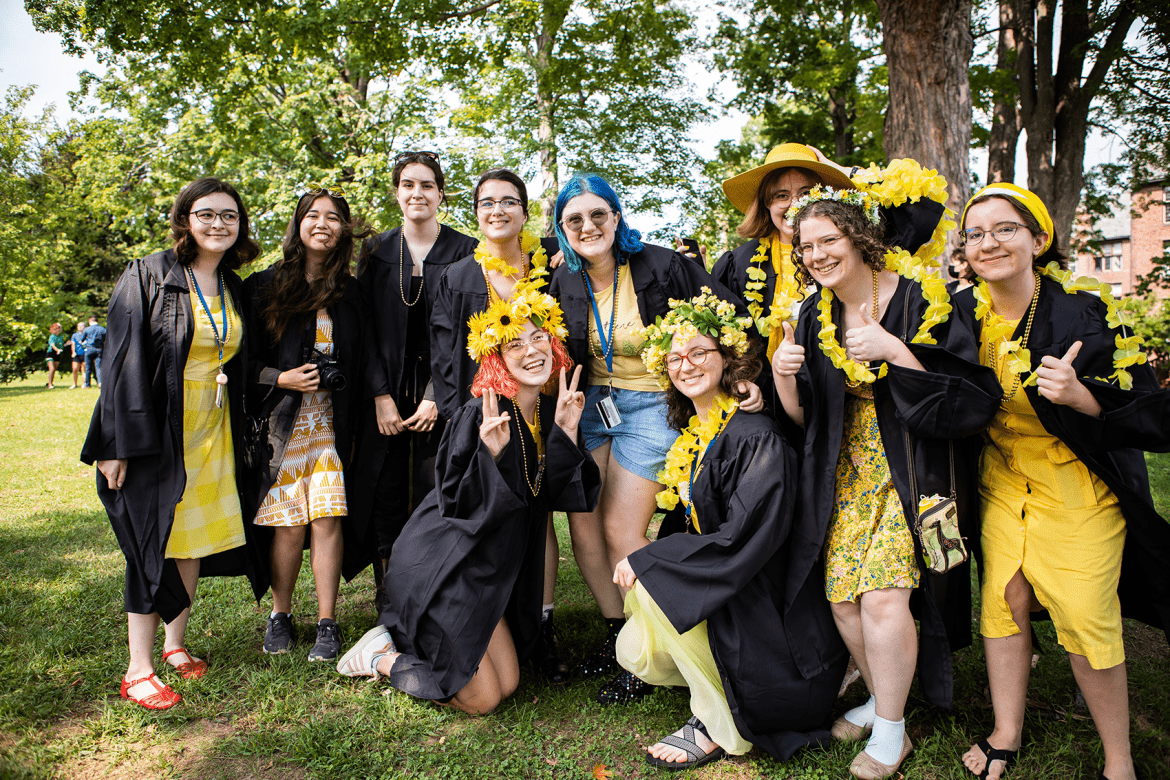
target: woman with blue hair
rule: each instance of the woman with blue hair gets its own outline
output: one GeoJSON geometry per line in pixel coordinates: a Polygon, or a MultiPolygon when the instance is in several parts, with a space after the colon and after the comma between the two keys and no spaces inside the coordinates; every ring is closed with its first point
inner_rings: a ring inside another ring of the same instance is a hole
{"type": "MultiPolygon", "coordinates": [[[[596,174],[575,174],[560,191],[555,206],[555,230],[565,260],[553,273],[549,291],[560,301],[569,335],[567,343],[573,362],[583,364],[586,406],[580,425],[585,445],[600,468],[602,479],[601,501],[594,512],[568,514],[575,559],[608,624],[608,636],[600,651],[582,663],[577,672],[589,678],[616,669],[615,640],[624,622],[623,601],[626,589],[619,589],[612,579],[616,564],[648,543],[645,532],[656,509],[658,474],[665,464],[665,455],[678,435],[668,424],[662,385],[639,357],[645,346],[644,328],[669,312],[669,299],[690,299],[706,288],[735,305],[739,316],[747,315],[742,303],[695,262],[674,250],[643,243],[639,232],[626,224],[618,197],[610,185],[596,174]]],[[[603,687],[598,698],[602,703],[629,702],[648,694],[653,688],[625,671],[603,687]]],[[[748,407],[752,412],[762,407],[758,388],[751,386],[748,407]]]]}

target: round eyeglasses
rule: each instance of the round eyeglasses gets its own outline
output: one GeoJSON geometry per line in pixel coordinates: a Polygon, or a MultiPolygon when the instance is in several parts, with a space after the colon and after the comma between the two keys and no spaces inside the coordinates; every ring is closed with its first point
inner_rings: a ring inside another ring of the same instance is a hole
{"type": "Polygon", "coordinates": [[[522,357],[527,353],[529,345],[539,349],[547,349],[551,343],[551,337],[547,332],[541,331],[532,335],[529,341],[516,340],[509,342],[502,347],[503,352],[507,357],[518,358],[522,357]]]}
{"type": "Polygon", "coordinates": [[[705,363],[708,355],[712,350],[701,348],[696,348],[685,354],[673,353],[668,354],[665,360],[665,364],[668,371],[678,371],[682,366],[684,359],[696,367],[705,363]]]}
{"type": "Polygon", "coordinates": [[[229,226],[235,225],[239,222],[240,214],[233,210],[226,210],[218,212],[211,209],[202,209],[189,213],[195,216],[198,221],[204,224],[213,224],[218,217],[224,225],[229,226]]]}
{"type": "MultiPolygon", "coordinates": [[[[581,232],[584,227],[584,215],[576,213],[562,220],[561,224],[568,230],[575,233],[581,232]]],[[[588,216],[593,225],[599,227],[605,223],[609,215],[613,213],[609,210],[598,208],[590,212],[588,216]]]]}

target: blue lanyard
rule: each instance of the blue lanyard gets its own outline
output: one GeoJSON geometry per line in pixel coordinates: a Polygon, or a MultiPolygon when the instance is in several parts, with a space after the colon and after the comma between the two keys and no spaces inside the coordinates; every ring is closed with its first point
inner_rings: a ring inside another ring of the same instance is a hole
{"type": "Polygon", "coordinates": [[[221,298],[221,307],[224,336],[222,341],[221,339],[212,314],[191,268],[188,266],[187,270],[203,308],[210,322],[215,340],[219,350],[219,362],[221,370],[223,365],[223,350],[228,331],[228,315],[226,307],[226,298],[224,290],[222,271],[218,271],[218,291],[221,298]]]}
{"type": "MultiPolygon", "coordinates": [[[[699,453],[696,453],[692,461],[688,485],[688,498],[685,508],[685,516],[688,523],[691,521],[692,508],[694,501],[693,487],[697,468],[701,458],[699,453]]],[[[706,454],[722,432],[724,424],[728,418],[727,412],[723,412],[721,416],[720,428],[708,443],[702,454],[702,458],[705,458],[706,454]]]]}
{"type": "Polygon", "coordinates": [[[611,318],[608,340],[604,331],[596,299],[591,287],[588,274],[583,271],[583,275],[592,306],[599,340],[601,344],[609,374],[613,374],[613,335],[617,301],[619,273],[620,266],[615,261],[614,281],[612,289],[613,297],[613,305],[611,311],[611,318]]]}

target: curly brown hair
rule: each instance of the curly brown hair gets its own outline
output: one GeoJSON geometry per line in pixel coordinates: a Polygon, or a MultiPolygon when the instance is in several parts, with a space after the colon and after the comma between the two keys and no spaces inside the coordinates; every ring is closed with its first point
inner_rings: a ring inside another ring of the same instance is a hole
{"type": "MultiPolygon", "coordinates": [[[[960,227],[960,234],[965,228],[965,217],[970,207],[994,199],[1002,200],[1010,205],[1033,236],[1037,236],[1044,231],[1035,216],[1022,204],[1014,198],[997,194],[985,194],[972,199],[965,209],[963,223],[960,227]]],[[[1033,266],[1043,269],[1049,262],[1056,261],[1061,269],[1068,269],[1068,259],[1066,254],[1059,246],[1057,237],[1054,235],[1050,246],[1045,252],[1033,258],[1033,266]]]]}
{"type": "MultiPolygon", "coordinates": [[[[755,381],[759,374],[762,364],[758,354],[760,348],[753,342],[749,342],[749,349],[741,356],[736,355],[733,349],[722,344],[711,338],[724,362],[724,369],[720,381],[720,388],[722,392],[741,401],[747,398],[747,392],[738,390],[739,383],[755,381]]],[[[688,425],[691,417],[695,414],[695,408],[691,399],[687,397],[671,382],[665,393],[667,408],[667,420],[671,428],[680,431],[688,425]]]]}
{"type": "Polygon", "coordinates": [[[198,248],[192,235],[190,224],[190,214],[192,205],[201,198],[216,193],[227,193],[235,201],[239,216],[237,239],[221,260],[219,268],[234,271],[260,254],[260,246],[249,237],[250,229],[247,211],[240,196],[233,186],[213,177],[205,177],[188,184],[180,193],[173,206],[170,217],[170,226],[173,248],[179,261],[184,265],[189,265],[198,254],[198,248]]]}
{"type": "Polygon", "coordinates": [[[262,313],[270,336],[275,344],[291,321],[302,319],[339,301],[343,295],[353,256],[355,239],[362,240],[373,232],[359,219],[353,219],[346,199],[326,191],[314,191],[302,195],[286,230],[282,247],[284,256],[276,263],[266,305],[262,313]],[[328,198],[337,210],[341,220],[341,232],[337,245],[324,262],[321,276],[311,283],[306,280],[306,251],[300,236],[300,226],[315,203],[322,198],[328,198]]]}
{"type": "Polygon", "coordinates": [[[833,223],[860,253],[863,262],[872,269],[880,271],[885,268],[885,255],[887,248],[882,242],[882,227],[869,221],[860,207],[834,200],[817,200],[804,206],[797,214],[794,221],[792,260],[796,267],[797,279],[805,286],[813,284],[813,278],[804,264],[802,255],[800,227],[802,221],[810,217],[826,217],[833,223]]]}

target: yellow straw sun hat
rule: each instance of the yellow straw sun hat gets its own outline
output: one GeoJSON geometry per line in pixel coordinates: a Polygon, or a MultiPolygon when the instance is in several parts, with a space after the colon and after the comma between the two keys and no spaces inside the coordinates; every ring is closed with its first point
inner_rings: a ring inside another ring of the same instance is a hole
{"type": "Polygon", "coordinates": [[[784,143],[773,148],[768,154],[763,165],[726,180],[722,183],[722,187],[729,201],[739,210],[746,213],[756,196],[758,188],[766,175],[773,170],[786,167],[794,167],[807,170],[817,175],[825,185],[838,189],[853,189],[854,187],[849,177],[837,167],[820,161],[811,147],[798,143],[784,143]]]}

